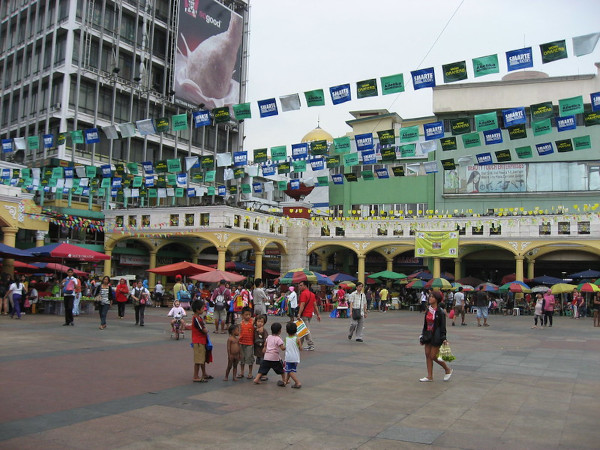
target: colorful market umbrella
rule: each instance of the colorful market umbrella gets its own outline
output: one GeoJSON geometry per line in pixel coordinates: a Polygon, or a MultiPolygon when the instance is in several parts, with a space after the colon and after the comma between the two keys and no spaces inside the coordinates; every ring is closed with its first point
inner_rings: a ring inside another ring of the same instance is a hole
{"type": "Polygon", "coordinates": [[[148,272],[154,273],[166,276],[174,276],[178,275],[187,276],[195,275],[216,270],[213,268],[208,266],[191,263],[186,261],[176,263],[158,267],[153,269],[147,269],[148,272]]]}
{"type": "Polygon", "coordinates": [[[225,271],[216,270],[212,271],[194,275],[189,277],[190,279],[208,283],[217,283],[223,280],[230,282],[235,283],[245,280],[247,277],[242,275],[225,271]]]}
{"type": "Polygon", "coordinates": [[[541,285],[533,288],[532,287],[532,291],[533,293],[537,293],[539,292],[544,293],[550,290],[551,289],[547,286],[543,286],[541,285]]]}
{"type": "Polygon", "coordinates": [[[335,283],[338,283],[348,281],[353,282],[357,281],[357,277],[355,277],[351,275],[343,273],[337,273],[330,275],[327,277],[335,283]]]}
{"type": "Polygon", "coordinates": [[[458,288],[463,287],[463,291],[465,286],[460,283],[456,282],[451,282],[452,288],[453,290],[458,291],[458,288]]]}
{"type": "Polygon", "coordinates": [[[482,286],[483,287],[483,291],[488,292],[494,292],[498,291],[499,287],[498,286],[494,284],[489,282],[484,282],[486,283],[482,283],[476,287],[476,290],[480,290],[482,286]]]}
{"type": "Polygon", "coordinates": [[[576,290],[577,286],[572,284],[560,283],[556,284],[551,287],[551,293],[554,294],[571,293],[575,288],[576,290]]]}
{"type": "Polygon", "coordinates": [[[433,275],[428,271],[418,271],[420,272],[416,272],[409,275],[408,278],[414,279],[414,278],[423,280],[427,281],[433,278],[433,275]]]}
{"type": "Polygon", "coordinates": [[[516,281],[506,283],[499,287],[498,291],[503,292],[523,293],[531,293],[531,288],[524,283],[516,281]]]}
{"type": "Polygon", "coordinates": [[[350,290],[355,288],[356,286],[356,284],[350,281],[344,281],[339,284],[339,287],[345,290],[350,290]]]}
{"type": "Polygon", "coordinates": [[[598,286],[600,286],[600,278],[596,279],[598,280],[595,280],[594,284],[598,286]]]}
{"type": "Polygon", "coordinates": [[[463,284],[463,291],[466,292],[474,291],[475,290],[473,286],[467,284],[463,284]]]}
{"type": "Polygon", "coordinates": [[[577,289],[581,292],[600,292],[600,287],[595,284],[589,283],[583,283],[579,285],[578,284],[577,289]]]}
{"type": "Polygon", "coordinates": [[[109,260],[111,257],[103,253],[98,252],[82,247],[67,243],[55,243],[44,246],[27,249],[28,254],[40,258],[48,258],[64,260],[91,261],[109,260]]]}
{"type": "Polygon", "coordinates": [[[306,281],[310,283],[315,283],[328,286],[332,286],[335,284],[329,278],[319,273],[315,272],[305,269],[299,268],[301,269],[295,269],[288,272],[279,279],[281,284],[289,285],[297,283],[301,281],[306,281]]]}
{"type": "Polygon", "coordinates": [[[401,273],[398,273],[391,271],[386,270],[384,271],[379,272],[369,275],[368,278],[377,279],[386,279],[397,280],[407,278],[407,276],[401,273]]]}
{"type": "Polygon", "coordinates": [[[406,288],[418,290],[416,289],[424,289],[426,284],[426,282],[422,280],[418,279],[417,279],[410,282],[406,285],[406,288]]]}
{"type": "Polygon", "coordinates": [[[452,288],[452,284],[447,280],[443,278],[433,278],[425,284],[425,288],[435,288],[443,290],[451,290],[452,288]]]}

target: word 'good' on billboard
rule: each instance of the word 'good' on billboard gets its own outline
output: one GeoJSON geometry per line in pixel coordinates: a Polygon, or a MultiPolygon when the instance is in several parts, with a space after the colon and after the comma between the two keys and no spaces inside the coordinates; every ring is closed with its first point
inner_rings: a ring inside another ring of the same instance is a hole
{"type": "Polygon", "coordinates": [[[177,50],[175,61],[174,94],[175,98],[196,105],[204,104],[206,108],[215,108],[238,104],[240,100],[241,55],[242,51],[243,23],[242,17],[214,0],[179,0],[179,8],[177,50]]]}

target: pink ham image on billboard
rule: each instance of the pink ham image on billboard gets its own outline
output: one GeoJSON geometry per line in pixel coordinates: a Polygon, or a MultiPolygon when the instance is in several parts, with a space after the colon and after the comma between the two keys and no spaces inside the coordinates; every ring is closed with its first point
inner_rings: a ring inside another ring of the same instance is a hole
{"type": "Polygon", "coordinates": [[[177,49],[175,64],[174,91],[177,98],[196,105],[204,104],[208,108],[222,107],[239,103],[241,66],[241,49],[243,33],[243,18],[214,0],[180,0],[177,49]]]}

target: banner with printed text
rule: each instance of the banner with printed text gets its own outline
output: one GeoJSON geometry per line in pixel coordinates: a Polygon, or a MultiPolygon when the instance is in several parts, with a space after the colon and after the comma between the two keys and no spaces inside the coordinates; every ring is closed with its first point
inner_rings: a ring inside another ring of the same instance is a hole
{"type": "Polygon", "coordinates": [[[415,231],[415,257],[422,257],[458,258],[459,233],[456,231],[448,232],[436,231],[415,231]]]}

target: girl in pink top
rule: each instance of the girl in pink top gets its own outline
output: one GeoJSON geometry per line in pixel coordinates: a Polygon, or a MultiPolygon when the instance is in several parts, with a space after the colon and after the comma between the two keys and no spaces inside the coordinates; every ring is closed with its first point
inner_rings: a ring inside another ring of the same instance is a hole
{"type": "Polygon", "coordinates": [[[278,384],[280,386],[285,386],[284,379],[284,372],[282,362],[280,356],[280,350],[285,351],[285,346],[283,341],[280,336],[282,327],[281,323],[276,322],[271,325],[271,330],[272,334],[267,337],[264,349],[264,356],[257,374],[254,380],[254,384],[261,384],[261,378],[267,375],[270,369],[274,370],[276,374],[281,375],[282,379],[278,384]]]}
{"type": "Polygon", "coordinates": [[[555,304],[555,296],[548,291],[544,295],[543,311],[544,313],[544,321],[543,325],[546,326],[552,327],[553,319],[553,315],[555,304]]]}

